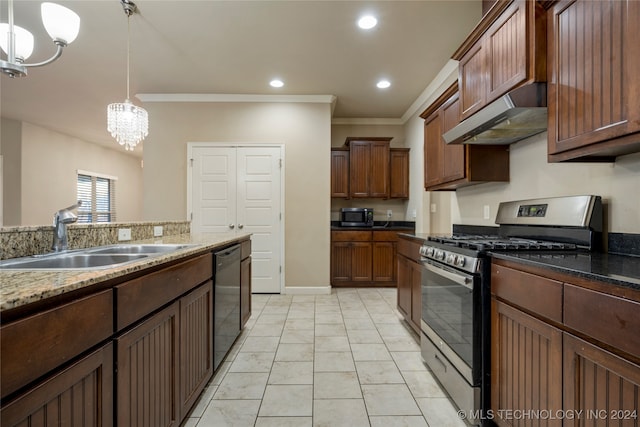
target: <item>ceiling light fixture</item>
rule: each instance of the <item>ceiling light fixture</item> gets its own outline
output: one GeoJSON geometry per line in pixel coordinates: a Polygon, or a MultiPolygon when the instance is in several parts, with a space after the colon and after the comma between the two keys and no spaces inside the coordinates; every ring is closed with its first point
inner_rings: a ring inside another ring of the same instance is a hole
{"type": "Polygon", "coordinates": [[[392,84],[388,81],[386,80],[382,80],[378,82],[376,86],[381,89],[385,89],[390,87],[391,85],[392,84]]]}
{"type": "Polygon", "coordinates": [[[7,56],[7,60],[0,60],[0,65],[2,72],[10,77],[22,77],[27,75],[27,68],[44,66],[58,59],[62,54],[63,48],[74,41],[78,35],[80,24],[80,18],[76,13],[67,8],[54,3],[41,3],[41,15],[45,29],[57,47],[56,53],[50,59],[37,63],[27,64],[23,63],[32,54],[34,47],[34,37],[29,31],[14,24],[13,0],[8,0],[8,23],[0,23],[0,46],[7,56]]]}
{"type": "Polygon", "coordinates": [[[277,79],[275,79],[270,82],[270,86],[274,87],[275,88],[279,88],[284,86],[284,84],[281,80],[277,79]]]}
{"type": "Polygon", "coordinates": [[[370,29],[376,26],[377,24],[377,20],[374,16],[368,15],[361,17],[358,21],[358,26],[363,29],[370,29]]]}
{"type": "Polygon", "coordinates": [[[148,114],[146,110],[133,104],[130,100],[130,16],[137,12],[137,6],[132,2],[128,0],[121,0],[124,11],[127,16],[127,97],[124,103],[113,103],[108,105],[107,114],[107,129],[120,145],[124,146],[126,150],[133,150],[148,134],[148,114]]]}

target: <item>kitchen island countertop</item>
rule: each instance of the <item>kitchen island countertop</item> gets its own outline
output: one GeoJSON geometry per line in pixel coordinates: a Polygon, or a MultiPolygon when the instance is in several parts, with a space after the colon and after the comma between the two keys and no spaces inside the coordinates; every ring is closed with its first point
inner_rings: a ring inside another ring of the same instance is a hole
{"type": "Polygon", "coordinates": [[[186,244],[193,245],[172,252],[106,268],[79,270],[29,270],[25,271],[7,270],[0,270],[0,313],[9,310],[49,298],[58,296],[103,282],[125,276],[163,264],[199,254],[209,252],[213,249],[246,239],[251,234],[221,233],[203,233],[201,234],[183,234],[136,241],[124,241],[117,244],[186,244]]]}

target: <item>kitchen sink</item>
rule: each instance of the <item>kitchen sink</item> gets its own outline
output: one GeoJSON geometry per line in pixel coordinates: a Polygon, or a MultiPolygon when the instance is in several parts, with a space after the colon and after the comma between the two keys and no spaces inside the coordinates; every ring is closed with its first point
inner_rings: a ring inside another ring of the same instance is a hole
{"type": "Polygon", "coordinates": [[[118,245],[87,249],[86,251],[91,254],[160,254],[182,249],[192,246],[193,245],[179,244],[128,244],[124,245],[118,245]]]}
{"type": "Polygon", "coordinates": [[[160,255],[195,245],[179,244],[123,244],[119,245],[106,246],[75,250],[59,253],[52,253],[0,261],[0,270],[85,270],[106,268],[160,255]]]}
{"type": "Polygon", "coordinates": [[[124,254],[120,255],[106,254],[68,253],[69,254],[52,255],[47,257],[35,258],[36,257],[21,258],[14,260],[8,260],[0,262],[0,269],[17,269],[21,270],[42,269],[47,269],[51,270],[58,269],[79,269],[106,268],[111,266],[133,261],[148,257],[146,254],[124,254]]]}

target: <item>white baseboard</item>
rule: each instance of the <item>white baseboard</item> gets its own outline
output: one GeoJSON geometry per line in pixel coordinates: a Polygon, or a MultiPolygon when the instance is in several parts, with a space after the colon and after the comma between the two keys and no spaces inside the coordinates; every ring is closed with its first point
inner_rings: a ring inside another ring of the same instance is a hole
{"type": "Polygon", "coordinates": [[[315,286],[311,287],[301,286],[286,286],[284,293],[290,295],[327,295],[331,294],[331,286],[315,286]]]}

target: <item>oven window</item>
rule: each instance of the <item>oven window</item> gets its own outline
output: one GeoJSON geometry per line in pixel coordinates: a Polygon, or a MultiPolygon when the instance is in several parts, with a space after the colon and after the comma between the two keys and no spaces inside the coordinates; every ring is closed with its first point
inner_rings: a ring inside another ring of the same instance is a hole
{"type": "Polygon", "coordinates": [[[423,270],[422,293],[422,319],[442,340],[448,346],[471,367],[473,363],[474,299],[473,291],[430,271],[423,270]]]}

